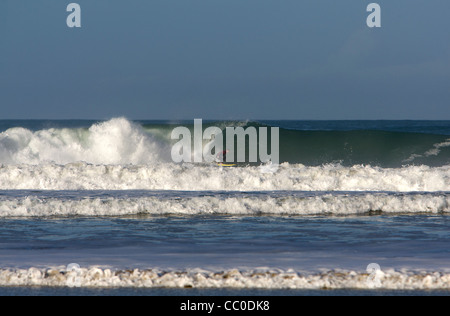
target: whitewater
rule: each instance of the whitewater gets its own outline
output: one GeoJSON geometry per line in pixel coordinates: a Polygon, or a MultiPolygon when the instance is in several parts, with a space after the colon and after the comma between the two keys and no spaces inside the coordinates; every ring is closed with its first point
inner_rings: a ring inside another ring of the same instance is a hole
{"type": "Polygon", "coordinates": [[[42,192],[30,191],[24,191],[14,192],[9,191],[0,193],[0,217],[37,217],[60,216],[100,216],[161,215],[233,215],[250,216],[271,215],[275,216],[292,215],[346,215],[385,214],[441,214],[450,213],[450,193],[440,192],[395,193],[391,192],[315,192],[311,193],[302,191],[296,192],[261,192],[254,193],[228,192],[142,191],[128,191],[124,192],[106,191],[85,191],[81,192],[65,191],[46,191],[42,192]]]}
{"type": "Polygon", "coordinates": [[[227,169],[214,166],[201,166],[172,164],[136,165],[95,165],[82,162],[63,165],[48,163],[37,165],[0,165],[0,189],[5,190],[11,189],[20,190],[227,190],[250,191],[292,190],[301,191],[394,191],[398,192],[419,191],[450,191],[450,166],[440,167],[414,166],[396,169],[389,169],[367,166],[346,167],[338,165],[329,165],[317,167],[311,167],[300,165],[282,164],[276,173],[264,173],[261,167],[251,167],[227,169]]]}

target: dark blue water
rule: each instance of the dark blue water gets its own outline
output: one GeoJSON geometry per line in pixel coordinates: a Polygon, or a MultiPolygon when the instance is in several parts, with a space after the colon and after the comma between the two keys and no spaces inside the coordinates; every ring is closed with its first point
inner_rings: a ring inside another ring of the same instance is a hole
{"type": "MultiPolygon", "coordinates": [[[[409,120],[354,120],[336,121],[306,120],[264,120],[256,122],[282,128],[307,131],[310,130],[334,131],[369,130],[378,130],[394,132],[429,133],[429,134],[450,135],[450,121],[431,121],[409,120]]],[[[0,120],[0,132],[6,131],[7,129],[17,127],[23,127],[35,131],[51,128],[88,128],[95,124],[103,120],[0,120]]],[[[191,121],[186,120],[182,121],[148,120],[137,120],[136,122],[144,126],[165,126],[169,125],[173,126],[193,124],[193,120],[191,121]]],[[[208,125],[213,125],[221,121],[205,120],[204,123],[208,125]]]]}
{"type": "Polygon", "coordinates": [[[319,120],[313,121],[301,121],[296,120],[288,121],[260,121],[270,125],[288,129],[301,130],[305,131],[309,130],[324,131],[341,131],[376,130],[392,132],[400,132],[419,133],[445,135],[450,135],[450,121],[431,121],[409,120],[355,120],[323,121],[319,120]]]}
{"type": "Polygon", "coordinates": [[[137,268],[154,268],[182,270],[189,268],[201,268],[220,271],[233,268],[250,269],[265,267],[312,272],[339,269],[362,271],[372,262],[376,262],[386,269],[398,269],[407,268],[419,270],[442,271],[447,270],[450,260],[450,217],[443,215],[412,215],[378,216],[260,216],[256,217],[240,216],[165,216],[49,218],[29,219],[0,219],[0,262],[2,266],[15,266],[23,268],[62,265],[75,262],[83,266],[107,265],[118,269],[137,268]]]}

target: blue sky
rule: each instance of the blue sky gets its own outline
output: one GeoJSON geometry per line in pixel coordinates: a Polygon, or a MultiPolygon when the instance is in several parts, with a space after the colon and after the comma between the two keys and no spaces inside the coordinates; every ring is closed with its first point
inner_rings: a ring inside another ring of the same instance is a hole
{"type": "Polygon", "coordinates": [[[450,0],[411,0],[377,1],[382,7],[382,28],[368,29],[366,6],[373,1],[335,0],[297,1],[291,0],[90,0],[66,1],[44,0],[0,0],[0,119],[105,119],[122,116],[134,119],[450,119],[450,0]],[[68,29],[66,7],[71,1],[81,5],[82,28],[68,29]]]}

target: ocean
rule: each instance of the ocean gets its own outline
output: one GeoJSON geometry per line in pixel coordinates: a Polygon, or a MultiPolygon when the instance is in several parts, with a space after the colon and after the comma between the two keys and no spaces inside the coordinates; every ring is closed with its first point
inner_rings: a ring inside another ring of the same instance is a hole
{"type": "Polygon", "coordinates": [[[18,121],[0,121],[0,295],[341,295],[450,295],[450,121],[205,121],[204,127],[279,127],[280,164],[275,172],[265,172],[265,166],[258,163],[238,163],[235,167],[225,168],[212,163],[173,163],[170,155],[172,146],[171,131],[180,125],[193,129],[193,121],[132,121],[125,118],[117,118],[105,121],[54,121],[50,120],[18,121]]]}

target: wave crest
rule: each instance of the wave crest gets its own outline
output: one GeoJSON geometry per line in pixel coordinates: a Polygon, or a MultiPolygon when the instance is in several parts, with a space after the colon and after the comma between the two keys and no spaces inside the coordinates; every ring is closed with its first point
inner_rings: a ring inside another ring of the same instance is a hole
{"type": "Polygon", "coordinates": [[[24,164],[37,165],[49,162],[57,164],[66,164],[80,161],[93,164],[146,164],[164,160],[163,151],[164,145],[142,129],[139,125],[135,124],[124,118],[117,118],[109,121],[96,124],[87,129],[80,128],[76,129],[49,129],[33,132],[24,128],[12,128],[0,134],[0,162],[7,164],[24,164]]]}

